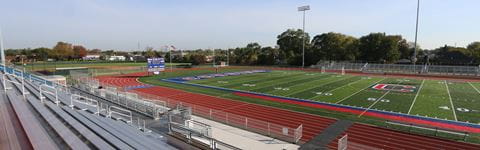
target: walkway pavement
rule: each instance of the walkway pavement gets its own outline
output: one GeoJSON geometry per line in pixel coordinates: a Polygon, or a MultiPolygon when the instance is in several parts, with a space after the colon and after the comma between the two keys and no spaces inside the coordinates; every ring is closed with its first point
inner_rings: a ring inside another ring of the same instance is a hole
{"type": "Polygon", "coordinates": [[[196,116],[192,116],[192,119],[209,125],[212,127],[212,137],[218,140],[231,145],[242,149],[257,150],[296,150],[300,147],[297,145],[275,139],[262,135],[237,128],[203,118],[196,116]]]}

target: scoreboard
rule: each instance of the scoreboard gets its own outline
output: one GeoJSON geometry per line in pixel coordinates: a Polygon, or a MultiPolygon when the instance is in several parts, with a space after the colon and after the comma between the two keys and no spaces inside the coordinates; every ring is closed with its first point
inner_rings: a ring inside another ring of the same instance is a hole
{"type": "Polygon", "coordinates": [[[155,72],[153,73],[158,74],[160,72],[165,70],[165,63],[164,58],[148,58],[147,60],[147,64],[148,72],[155,72]]]}

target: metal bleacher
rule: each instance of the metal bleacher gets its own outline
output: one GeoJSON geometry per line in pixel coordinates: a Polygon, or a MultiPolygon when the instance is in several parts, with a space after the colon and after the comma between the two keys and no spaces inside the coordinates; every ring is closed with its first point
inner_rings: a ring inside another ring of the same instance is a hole
{"type": "Polygon", "coordinates": [[[150,132],[145,132],[129,124],[122,120],[118,120],[113,117],[101,113],[98,105],[96,106],[78,104],[71,106],[72,93],[67,89],[58,88],[54,85],[47,85],[46,82],[41,82],[31,78],[31,74],[28,80],[25,74],[0,70],[2,73],[0,88],[2,93],[0,99],[3,105],[0,109],[0,119],[8,121],[0,124],[2,128],[0,135],[8,136],[11,141],[7,144],[2,143],[0,149],[47,149],[51,150],[56,149],[176,149],[165,142],[160,135],[150,132]],[[16,135],[11,132],[20,129],[25,132],[16,132],[16,135]],[[19,126],[12,126],[16,121],[17,118],[19,126]],[[27,140],[20,140],[23,136],[27,140]],[[25,98],[22,91],[25,91],[25,98]],[[45,90],[41,86],[46,86],[45,90]],[[5,88],[3,82],[5,82],[5,88]]]}

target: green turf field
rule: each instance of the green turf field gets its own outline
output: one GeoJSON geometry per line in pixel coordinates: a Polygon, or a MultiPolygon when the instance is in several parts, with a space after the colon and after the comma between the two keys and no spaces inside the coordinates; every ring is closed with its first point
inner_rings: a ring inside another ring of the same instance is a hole
{"type": "Polygon", "coordinates": [[[319,73],[296,71],[271,71],[273,72],[251,74],[236,76],[230,76],[188,81],[191,83],[248,91],[286,97],[297,98],[308,100],[333,103],[370,109],[389,111],[407,114],[467,122],[480,124],[480,83],[459,82],[440,80],[430,80],[393,78],[373,77],[319,73]],[[372,87],[379,85],[377,89],[372,87]]]}

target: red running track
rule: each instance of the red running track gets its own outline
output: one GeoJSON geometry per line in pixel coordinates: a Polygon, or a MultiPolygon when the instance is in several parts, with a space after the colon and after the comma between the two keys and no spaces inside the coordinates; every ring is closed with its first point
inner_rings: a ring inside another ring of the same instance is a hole
{"type": "MultiPolygon", "coordinates": [[[[230,113],[246,117],[264,121],[292,128],[296,128],[303,123],[303,132],[302,141],[308,141],[321,132],[336,120],[319,116],[291,111],[270,107],[226,99],[207,95],[191,93],[175,89],[156,86],[155,87],[134,89],[136,91],[154,95],[192,104],[230,113]]],[[[103,83],[120,86],[129,86],[142,85],[142,83],[138,83],[136,79],[140,74],[133,75],[111,76],[103,76],[98,79],[103,83]]]]}
{"type": "MultiPolygon", "coordinates": [[[[307,141],[311,139],[335,121],[335,119],[326,118],[314,115],[291,111],[265,106],[237,101],[205,95],[192,93],[170,88],[155,86],[156,87],[134,89],[136,91],[151,94],[192,104],[243,116],[273,123],[293,128],[299,127],[297,126],[303,123],[303,134],[302,141],[307,141]]],[[[356,123],[343,134],[348,134],[349,138],[349,149],[373,149],[377,148],[384,149],[474,149],[480,149],[480,145],[447,140],[431,137],[412,134],[356,123]]],[[[143,74],[139,74],[104,77],[99,78],[101,82],[121,86],[144,85],[135,79],[143,74]]],[[[337,141],[334,141],[328,145],[332,150],[336,148],[337,141]]],[[[337,139],[341,137],[340,135],[337,139]]]]}

